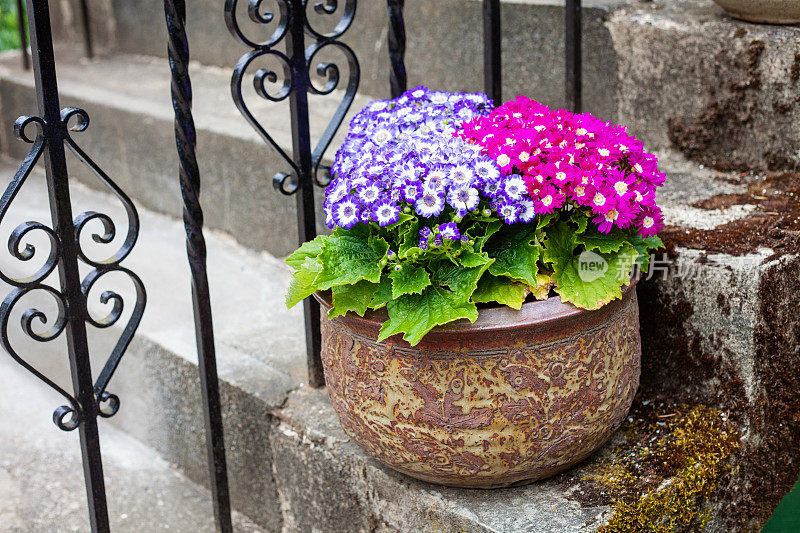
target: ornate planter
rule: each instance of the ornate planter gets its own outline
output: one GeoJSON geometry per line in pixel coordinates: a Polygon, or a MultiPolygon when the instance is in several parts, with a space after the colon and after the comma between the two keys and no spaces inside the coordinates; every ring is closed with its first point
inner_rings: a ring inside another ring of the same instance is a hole
{"type": "MultiPolygon", "coordinates": [[[[641,353],[636,292],[635,285],[624,288],[623,298],[594,311],[580,310],[555,298],[525,304],[519,312],[508,308],[483,309],[474,324],[464,320],[434,329],[414,348],[397,336],[378,344],[375,340],[386,312],[359,317],[351,314],[330,320],[323,318],[322,354],[329,395],[345,431],[370,455],[395,470],[425,481],[459,487],[492,488],[522,484],[557,474],[584,459],[604,444],[622,422],[628,411],[639,383],[641,353]]],[[[326,309],[330,304],[327,296],[318,294],[317,298],[326,309]]]]}
{"type": "Polygon", "coordinates": [[[785,24],[794,24],[800,22],[800,0],[713,0],[731,15],[736,18],[751,22],[762,23],[785,24]]]}

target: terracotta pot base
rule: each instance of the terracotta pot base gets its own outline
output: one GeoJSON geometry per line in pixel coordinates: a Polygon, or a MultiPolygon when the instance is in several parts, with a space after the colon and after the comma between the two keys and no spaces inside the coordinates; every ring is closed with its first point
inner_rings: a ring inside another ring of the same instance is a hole
{"type": "Polygon", "coordinates": [[[800,0],[713,0],[733,17],[750,22],[759,23],[782,24],[796,24],[800,22],[800,0]]]}
{"type": "MultiPolygon", "coordinates": [[[[396,336],[381,343],[374,342],[386,312],[375,312],[363,318],[352,315],[323,321],[323,361],[329,395],[345,432],[370,455],[395,470],[425,481],[458,487],[495,488],[524,484],[556,474],[585,459],[604,444],[625,418],[638,386],[640,370],[640,344],[635,287],[625,288],[623,298],[594,311],[579,310],[557,298],[525,304],[520,312],[507,308],[483,309],[474,325],[465,320],[432,330],[415,348],[396,336]]],[[[325,297],[318,296],[325,309],[329,304],[325,297]]]]}

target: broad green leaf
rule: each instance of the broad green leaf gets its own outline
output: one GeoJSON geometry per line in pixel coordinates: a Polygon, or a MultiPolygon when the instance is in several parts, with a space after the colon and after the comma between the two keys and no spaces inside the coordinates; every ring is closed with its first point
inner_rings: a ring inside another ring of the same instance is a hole
{"type": "Polygon", "coordinates": [[[404,333],[403,338],[412,345],[416,345],[435,326],[448,323],[462,318],[466,318],[473,322],[477,319],[478,313],[476,306],[471,302],[460,300],[454,293],[437,286],[431,285],[424,290],[420,295],[414,294],[404,295],[397,299],[390,301],[387,305],[389,317],[380,330],[378,341],[382,341],[391,336],[400,333],[404,333]]]}
{"type": "Polygon", "coordinates": [[[380,282],[377,286],[371,302],[370,307],[374,309],[379,309],[385,306],[388,302],[392,300],[392,284],[391,279],[387,276],[382,276],[380,282]]]}
{"type": "Polygon", "coordinates": [[[570,217],[570,221],[577,226],[576,233],[580,234],[586,231],[588,225],[589,219],[587,215],[578,209],[574,209],[571,213],[570,217]]]}
{"type": "Polygon", "coordinates": [[[629,240],[638,253],[639,255],[637,262],[642,272],[646,274],[649,270],[650,264],[650,251],[660,249],[664,247],[662,240],[657,236],[652,236],[644,238],[637,234],[634,234],[629,240]]]}
{"type": "Polygon", "coordinates": [[[411,265],[404,265],[400,271],[393,270],[389,273],[389,277],[392,281],[392,299],[395,299],[405,294],[421,294],[426,287],[430,285],[430,277],[428,273],[424,268],[411,265]]]}
{"type": "Polygon", "coordinates": [[[575,256],[576,238],[573,229],[563,222],[560,223],[548,229],[545,245],[544,261],[552,264],[554,269],[553,278],[556,284],[556,290],[563,300],[582,308],[597,309],[622,295],[621,287],[629,281],[631,268],[638,257],[636,250],[627,243],[617,252],[603,254],[592,251],[585,251],[579,255],[575,256]]]}
{"type": "Polygon", "coordinates": [[[491,260],[486,252],[477,253],[467,248],[460,253],[457,258],[458,262],[465,267],[470,268],[478,267],[490,262],[491,260]]]}
{"type": "Polygon", "coordinates": [[[285,260],[288,265],[295,270],[299,270],[307,257],[311,257],[316,258],[321,254],[326,236],[320,235],[311,241],[305,242],[293,253],[285,260]]]}
{"type": "Polygon", "coordinates": [[[315,280],[322,269],[322,265],[318,259],[313,257],[307,257],[299,269],[292,275],[292,279],[288,288],[286,298],[286,302],[287,308],[291,308],[298,303],[315,292],[317,288],[315,284],[315,280]]]}
{"type": "Polygon", "coordinates": [[[399,215],[397,222],[384,227],[385,230],[390,231],[397,235],[401,235],[407,231],[407,228],[401,227],[409,222],[416,219],[415,216],[407,213],[401,212],[399,215]]]}
{"type": "Polygon", "coordinates": [[[525,282],[530,285],[536,285],[536,275],[538,271],[537,262],[540,256],[541,248],[536,239],[536,230],[531,226],[506,226],[486,243],[486,251],[495,261],[489,268],[489,272],[496,276],[506,276],[512,279],[525,282]]]}
{"type": "Polygon", "coordinates": [[[419,222],[415,219],[402,229],[405,230],[398,235],[399,249],[397,250],[398,256],[402,259],[409,257],[411,253],[415,251],[419,252],[421,250],[418,247],[420,237],[419,232],[419,222]]]}
{"type": "Polygon", "coordinates": [[[433,273],[433,281],[438,285],[450,288],[461,301],[468,301],[475,290],[481,277],[487,269],[493,264],[493,260],[489,259],[488,261],[481,265],[471,268],[467,268],[443,260],[431,264],[431,268],[433,273]]]}
{"type": "Polygon", "coordinates": [[[379,281],[383,267],[382,263],[388,249],[387,241],[379,237],[369,236],[369,229],[357,230],[351,230],[332,235],[327,238],[320,257],[322,269],[315,281],[316,289],[323,290],[339,285],[352,285],[363,279],[376,283],[379,281]]]}
{"type": "Polygon", "coordinates": [[[346,314],[348,311],[352,311],[362,316],[371,305],[379,285],[366,280],[363,280],[353,285],[345,285],[335,286],[331,288],[332,298],[332,307],[328,313],[328,317],[332,318],[346,314]]]}
{"type": "Polygon", "coordinates": [[[542,229],[550,225],[553,221],[559,217],[558,211],[553,213],[547,214],[537,215],[535,220],[537,221],[536,228],[538,229],[542,229]]]}
{"type": "Polygon", "coordinates": [[[624,245],[628,244],[628,236],[621,231],[615,230],[607,234],[600,233],[595,227],[587,229],[584,233],[575,235],[576,244],[582,244],[587,250],[594,251],[601,253],[609,253],[619,251],[624,245]]]}
{"type": "Polygon", "coordinates": [[[494,220],[488,223],[481,223],[473,225],[467,232],[468,236],[474,241],[473,250],[478,253],[482,252],[486,243],[493,235],[499,231],[503,224],[498,220],[494,220]]]}
{"type": "Polygon", "coordinates": [[[507,278],[497,277],[487,273],[481,277],[476,290],[472,293],[471,302],[480,303],[496,302],[502,305],[506,305],[515,309],[520,309],[528,293],[530,292],[528,286],[522,283],[516,283],[507,278]]]}

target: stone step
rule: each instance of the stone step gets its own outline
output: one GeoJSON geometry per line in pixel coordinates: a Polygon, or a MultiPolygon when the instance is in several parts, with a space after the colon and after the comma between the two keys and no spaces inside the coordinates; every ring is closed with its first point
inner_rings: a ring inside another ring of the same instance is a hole
{"type": "MultiPolygon", "coordinates": [[[[85,132],[74,134],[76,140],[96,161],[139,205],[179,218],[182,208],[177,179],[178,163],[174,137],[169,68],[165,60],[135,56],[117,56],[90,62],[76,61],[71,49],[62,49],[58,69],[62,107],[73,106],[85,109],[90,114],[91,124],[85,132]]],[[[195,65],[191,70],[194,96],[193,104],[197,135],[197,154],[202,182],[202,200],[208,226],[228,232],[248,248],[268,251],[279,256],[287,255],[297,244],[295,199],[277,193],[272,186],[273,174],[290,169],[259,137],[240,115],[230,97],[230,73],[214,68],[195,65]]],[[[3,152],[20,160],[30,147],[14,137],[11,125],[22,114],[37,114],[32,74],[21,71],[14,53],[0,54],[0,122],[7,126],[0,129],[0,144],[3,152]]],[[[248,83],[244,90],[252,110],[280,146],[291,154],[291,128],[287,102],[276,104],[258,98],[248,83]]],[[[312,132],[322,133],[343,95],[336,90],[332,95],[313,97],[310,117],[312,132]]],[[[98,184],[87,168],[73,162],[76,177],[91,186],[98,184]]],[[[351,109],[360,110],[367,102],[359,96],[351,109]]],[[[328,154],[332,156],[343,135],[341,130],[328,154]]]]}
{"type": "MultiPolygon", "coordinates": [[[[406,4],[407,60],[410,87],[422,84],[445,90],[483,90],[482,2],[478,0],[415,0],[406,4]]],[[[553,105],[564,105],[564,0],[502,0],[504,72],[504,95],[524,93],[553,105]]],[[[166,32],[163,22],[163,3],[156,0],[89,0],[90,12],[96,12],[94,34],[104,53],[130,53],[166,57],[166,32]]],[[[583,4],[584,27],[585,101],[588,109],[610,119],[615,116],[615,61],[610,33],[602,24],[608,12],[632,0],[592,0],[583,4]]],[[[383,98],[389,96],[388,21],[386,3],[382,1],[363,1],[358,3],[354,24],[341,40],[355,51],[361,66],[361,93],[383,98]]],[[[223,4],[214,0],[197,0],[188,8],[187,29],[192,57],[201,63],[231,69],[246,49],[230,35],[223,19],[223,4]]],[[[70,9],[62,8],[68,2],[54,2],[53,7],[56,34],[67,42],[80,43],[82,38],[70,9]]],[[[274,30],[275,23],[264,28],[250,21],[246,12],[246,2],[239,2],[239,20],[248,37],[254,40],[265,40],[274,30]]],[[[343,1],[334,15],[322,16],[308,10],[313,24],[328,31],[341,16],[343,1]]],[[[273,2],[262,5],[265,11],[276,8],[273,2]]]]}
{"type": "MultiPolygon", "coordinates": [[[[32,533],[46,531],[76,532],[90,531],[79,444],[77,433],[65,433],[53,426],[48,413],[63,400],[3,354],[0,358],[0,402],[3,406],[3,423],[0,430],[0,519],[7,533],[32,533]]],[[[151,449],[125,432],[106,424],[101,424],[101,442],[111,530],[120,532],[163,531],[186,532],[215,532],[210,492],[190,480],[151,449]]],[[[233,515],[236,531],[253,532],[266,531],[238,512],[233,515]]]]}
{"type": "MultiPolygon", "coordinates": [[[[594,459],[554,479],[524,487],[486,492],[435,487],[388,471],[370,459],[342,433],[325,393],[305,387],[302,321],[298,310],[286,311],[281,305],[289,271],[270,255],[248,251],[221,234],[208,234],[210,270],[233,505],[266,531],[338,531],[345,522],[351,531],[439,530],[446,531],[593,531],[620,511],[612,506],[615,490],[608,473],[619,467],[619,460],[671,436],[662,434],[669,420],[684,420],[695,404],[726,410],[725,422],[740,433],[741,453],[734,455],[736,469],[717,464],[720,489],[706,498],[710,531],[750,530],[763,522],[797,476],[800,459],[794,447],[800,428],[794,416],[799,399],[796,373],[798,329],[792,314],[797,307],[798,260],[795,228],[773,231],[776,203],[768,198],[789,201],[764,183],[762,193],[756,177],[722,175],[667,156],[664,164],[672,169],[662,199],[671,227],[667,233],[669,273],[640,283],[643,338],[642,388],[629,422],[594,459]]],[[[143,278],[150,300],[142,325],[109,388],[123,400],[120,412],[108,422],[146,444],[198,484],[207,480],[187,267],[183,249],[183,229],[178,221],[141,209],[142,229],[137,246],[125,264],[143,278]]],[[[34,173],[0,231],[5,235],[21,220],[48,220],[42,175],[34,173]]],[[[33,362],[64,385],[67,373],[63,347],[54,342],[18,350],[33,355],[33,362]]],[[[77,184],[72,187],[75,209],[98,209],[111,214],[124,227],[121,211],[109,197],[77,184]]],[[[96,369],[113,341],[116,328],[91,334],[96,369]]],[[[662,491],[683,474],[658,469],[645,480],[657,479],[662,491]]],[[[56,402],[37,414],[45,421],[56,402]]],[[[11,176],[14,167],[5,163],[2,175],[11,176]]],[[[20,331],[13,332],[12,342],[22,342],[20,331]]],[[[120,293],[130,302],[130,291],[120,293]]]]}
{"type": "MultiPolygon", "coordinates": [[[[726,410],[741,428],[742,436],[736,474],[725,488],[728,513],[734,508],[752,522],[736,525],[744,530],[763,523],[796,481],[800,468],[795,442],[800,438],[800,427],[794,414],[800,402],[794,369],[800,361],[800,330],[796,316],[800,275],[800,185],[794,174],[725,174],[682,161],[664,159],[663,164],[671,169],[661,198],[669,226],[662,235],[668,250],[656,265],[656,279],[641,284],[640,294],[643,347],[642,389],[667,398],[688,398],[726,410]]],[[[725,527],[733,527],[730,517],[725,527]]]]}
{"type": "MultiPolygon", "coordinates": [[[[644,3],[625,0],[599,0],[584,3],[584,109],[598,116],[625,124],[652,149],[678,148],[693,159],[723,170],[794,170],[800,168],[800,138],[794,125],[800,118],[797,90],[800,27],[760,25],[733,20],[709,0],[658,0],[644,3]]],[[[477,0],[417,0],[406,7],[408,39],[407,60],[410,87],[420,83],[443,90],[482,90],[481,2],[477,0]]],[[[503,31],[503,88],[506,99],[521,93],[555,106],[564,106],[563,0],[509,0],[502,3],[503,31]]],[[[98,39],[108,53],[136,53],[163,57],[166,49],[163,25],[154,23],[162,18],[160,1],[94,0],[98,39]]],[[[360,2],[354,26],[343,40],[353,47],[362,64],[361,94],[387,97],[388,91],[387,17],[384,2],[360,2]]],[[[220,2],[204,0],[192,4],[188,22],[193,57],[202,63],[222,67],[227,73],[245,50],[231,38],[223,24],[220,2]]],[[[71,43],[81,42],[76,32],[63,27],[58,33],[71,43]]],[[[244,24],[254,37],[266,36],[264,28],[244,24]]],[[[68,12],[60,17],[57,2],[55,19],[68,26],[72,23],[68,12]]],[[[323,17],[314,15],[318,24],[325,28],[323,17]]]]}

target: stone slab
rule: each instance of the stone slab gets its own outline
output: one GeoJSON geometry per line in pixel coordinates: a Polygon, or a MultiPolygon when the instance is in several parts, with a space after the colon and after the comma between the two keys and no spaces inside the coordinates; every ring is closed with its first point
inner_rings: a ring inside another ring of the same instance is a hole
{"type": "MultiPolygon", "coordinates": [[[[268,411],[283,403],[287,393],[305,381],[304,335],[300,308],[286,311],[283,300],[289,274],[288,268],[270,255],[245,250],[224,235],[207,232],[210,279],[229,468],[233,505],[268,530],[280,529],[281,517],[270,469],[271,453],[267,440],[273,421],[268,411]]],[[[141,277],[148,293],[148,305],[138,331],[108,389],[122,398],[119,414],[107,421],[145,443],[196,483],[208,483],[188,266],[185,255],[183,226],[180,222],[139,208],[141,227],[138,243],[124,264],[141,277]]],[[[19,352],[63,387],[70,388],[63,336],[49,343],[39,344],[24,338],[20,329],[11,327],[11,341],[19,352]]],[[[34,172],[21,190],[0,230],[7,235],[20,220],[50,221],[42,172],[34,172]]],[[[73,210],[95,209],[110,215],[119,229],[127,227],[121,207],[113,198],[76,183],[72,186],[73,210]]],[[[117,325],[107,330],[88,329],[95,371],[102,365],[131,313],[126,310],[117,325]]],[[[122,295],[126,309],[133,309],[132,285],[120,276],[98,282],[97,294],[109,288],[122,295]]],[[[33,294],[26,302],[52,314],[52,303],[33,294]]],[[[90,310],[98,316],[108,311],[90,295],[90,310]]],[[[4,184],[13,172],[11,164],[4,160],[1,165],[4,184]]],[[[6,254],[0,260],[4,269],[19,266],[6,254]]],[[[33,244],[44,250],[48,246],[34,237],[33,244]]],[[[91,254],[100,252],[88,242],[85,249],[91,254]]],[[[51,410],[39,413],[40,418],[50,419],[51,410]]],[[[21,301],[14,317],[23,310],[21,301]]]]}
{"type": "Polygon", "coordinates": [[[696,0],[670,0],[631,5],[615,10],[605,24],[611,34],[617,63],[619,82],[617,120],[626,125],[652,149],[675,146],[697,161],[725,170],[796,170],[800,165],[800,137],[795,126],[800,118],[797,82],[800,75],[800,28],[793,26],[760,25],[733,20],[712,2],[696,0]]]}
{"type": "MultiPolygon", "coordinates": [[[[168,65],[165,60],[118,56],[108,59],[85,63],[66,60],[58,64],[61,105],[85,108],[92,123],[85,132],[73,134],[76,141],[126,192],[143,206],[176,217],[180,217],[182,206],[178,184],[178,164],[175,146],[168,65]]],[[[194,96],[193,106],[198,136],[197,156],[202,180],[202,200],[208,226],[234,235],[239,242],[252,249],[265,250],[279,256],[286,256],[297,244],[295,199],[277,193],[272,186],[273,174],[290,169],[258,136],[237,111],[229,94],[230,74],[216,69],[196,66],[192,71],[194,96]]],[[[14,54],[6,53],[0,60],[0,123],[0,145],[4,152],[20,160],[30,147],[13,137],[12,123],[22,114],[36,114],[32,75],[21,71],[14,54]]],[[[282,148],[291,154],[291,134],[287,102],[273,105],[250,92],[248,104],[282,148]]],[[[336,94],[314,98],[311,116],[312,133],[320,134],[339,102],[336,94]]],[[[97,179],[75,159],[69,159],[75,176],[90,186],[98,187],[97,179]]],[[[366,102],[359,97],[352,110],[360,110],[366,102]]],[[[321,190],[317,189],[319,206],[321,202],[321,190]]]]}
{"type": "MultiPolygon", "coordinates": [[[[53,425],[49,413],[63,400],[4,355],[0,360],[0,402],[3,406],[3,423],[0,427],[0,518],[3,530],[9,533],[66,532],[90,531],[77,433],[64,433],[53,425]]],[[[101,445],[111,528],[118,532],[169,531],[181,533],[215,532],[210,492],[191,481],[151,449],[119,429],[101,423],[101,445]]],[[[233,518],[236,531],[256,533],[266,531],[236,511],[233,518]]]]}
{"type": "MultiPolygon", "coordinates": [[[[420,84],[447,90],[481,90],[483,86],[482,39],[482,9],[480,0],[415,0],[406,4],[407,60],[410,87],[420,84]]],[[[504,0],[502,4],[504,76],[503,91],[508,96],[523,93],[552,105],[564,105],[564,2],[556,0],[504,0]]],[[[164,57],[166,53],[166,33],[163,22],[163,5],[156,0],[90,0],[91,10],[97,12],[98,38],[106,52],[130,53],[164,57]],[[104,18],[106,12],[114,15],[104,18]]],[[[585,104],[587,109],[607,119],[615,119],[616,61],[609,33],[602,23],[609,11],[629,0],[597,0],[583,3],[585,104]]],[[[387,41],[388,19],[385,1],[363,1],[358,3],[354,25],[341,40],[353,48],[361,64],[361,93],[377,97],[389,97],[389,65],[387,41]]],[[[222,4],[214,0],[200,0],[192,3],[186,19],[192,57],[201,63],[231,69],[245,49],[233,39],[225,27],[222,4]]],[[[245,2],[239,2],[241,25],[252,40],[266,39],[274,28],[274,24],[266,28],[248,21],[245,2]]],[[[339,11],[327,18],[308,10],[315,27],[329,29],[342,11],[340,2],[339,11]]],[[[59,33],[69,43],[79,42],[80,35],[66,19],[59,33]]],[[[54,5],[56,11],[63,8],[68,17],[74,11],[73,0],[62,0],[54,5]]],[[[275,3],[268,4],[263,9],[275,9],[275,3]]]]}

